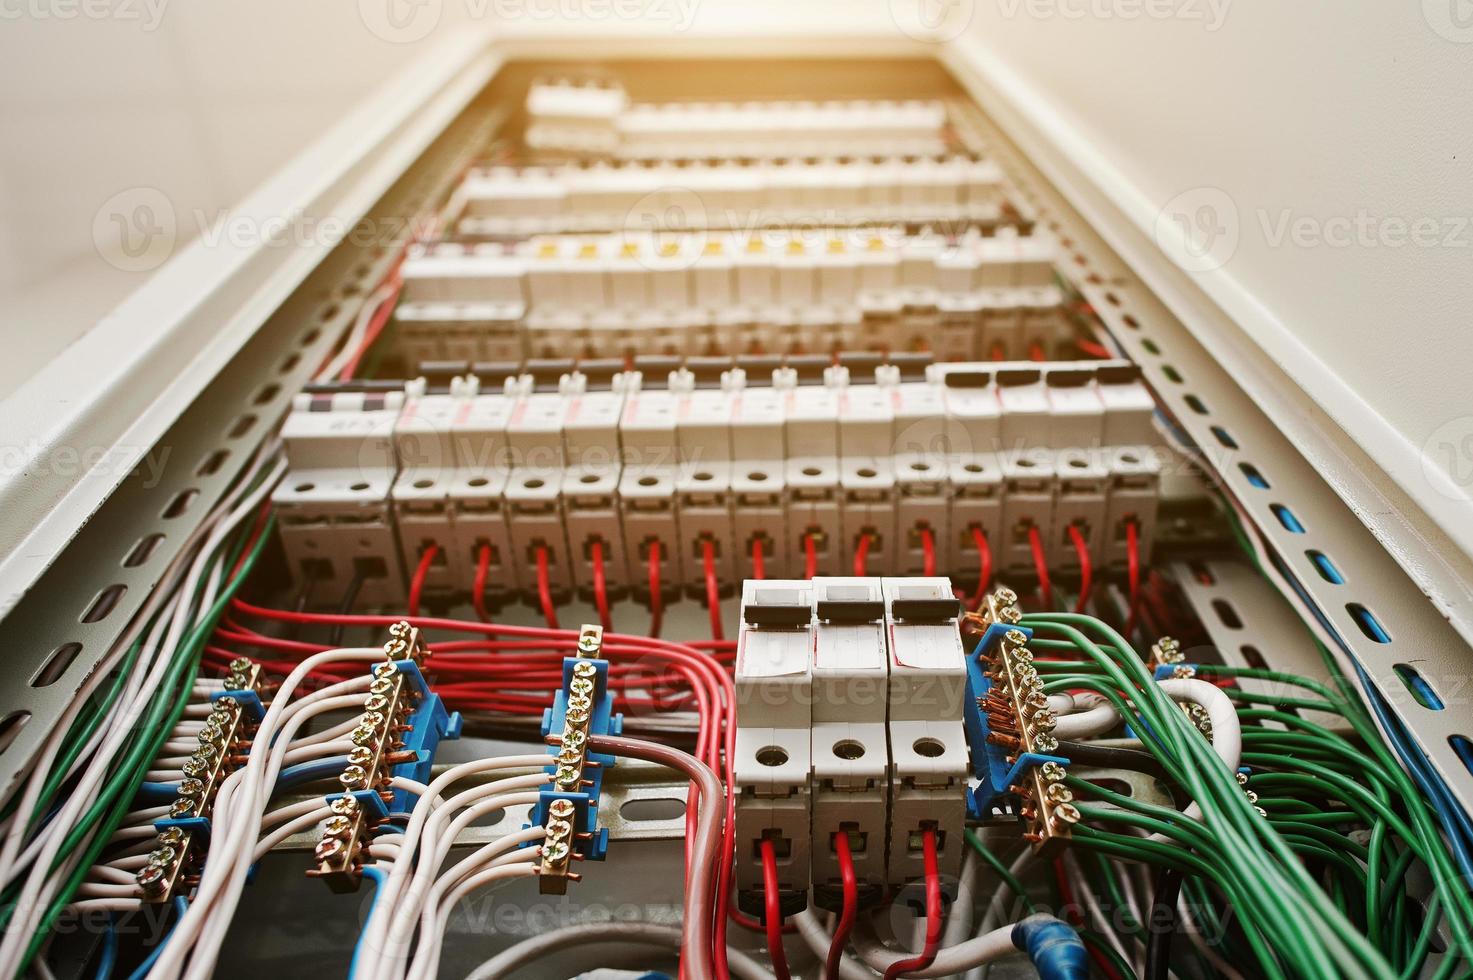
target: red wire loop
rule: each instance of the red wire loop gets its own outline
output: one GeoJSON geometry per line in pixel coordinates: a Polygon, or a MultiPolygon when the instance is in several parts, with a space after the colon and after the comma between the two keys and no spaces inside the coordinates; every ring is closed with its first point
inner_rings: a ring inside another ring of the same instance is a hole
{"type": "Polygon", "coordinates": [[[775,847],[771,838],[765,838],[759,843],[762,864],[765,911],[764,923],[776,980],[791,980],[783,942],[783,922],[777,872],[775,847]]]}
{"type": "Polygon", "coordinates": [[[988,539],[980,526],[974,524],[971,528],[972,539],[979,555],[979,577],[977,589],[971,603],[971,609],[980,609],[985,598],[992,576],[992,556],[988,539]]]}
{"type": "Polygon", "coordinates": [[[941,887],[937,849],[936,831],[932,828],[926,828],[923,833],[924,862],[927,922],[926,931],[922,952],[915,957],[894,962],[884,973],[884,980],[895,980],[903,974],[924,970],[932,964],[939,950],[943,920],[941,887]]]}
{"type": "Polygon", "coordinates": [[[872,538],[871,533],[865,532],[860,535],[857,542],[853,561],[855,577],[865,577],[867,573],[867,560],[872,538]]]}
{"type": "Polygon", "coordinates": [[[549,556],[546,546],[538,546],[536,556],[536,571],[539,600],[544,617],[550,629],[559,629],[558,621],[551,591],[549,569],[549,556]]]}
{"type": "Polygon", "coordinates": [[[856,920],[858,909],[857,878],[849,841],[849,834],[842,830],[833,836],[834,847],[841,878],[843,902],[842,911],[835,929],[825,965],[825,980],[838,980],[844,950],[856,920]]]}
{"type": "Polygon", "coordinates": [[[485,595],[488,582],[491,548],[489,544],[482,544],[478,550],[476,572],[473,580],[472,593],[472,604],[479,620],[483,622],[489,622],[490,618],[485,603],[485,595]]]}
{"type": "Polygon", "coordinates": [[[422,553],[415,571],[411,580],[408,598],[408,615],[416,618],[419,614],[421,598],[424,586],[429,570],[439,551],[439,545],[431,543],[427,546],[422,553]]]}
{"type": "Polygon", "coordinates": [[[650,637],[658,637],[661,631],[663,611],[663,600],[661,592],[661,578],[660,574],[661,556],[660,542],[657,538],[648,543],[648,579],[649,583],[651,616],[649,631],[650,637]]]}
{"type": "Polygon", "coordinates": [[[760,580],[765,579],[765,560],[763,540],[759,537],[754,537],[751,550],[752,564],[752,578],[760,580]]]}
{"type": "Polygon", "coordinates": [[[1070,523],[1067,530],[1076,553],[1080,567],[1081,577],[1080,590],[1075,609],[1075,614],[1083,614],[1087,607],[1092,585],[1092,563],[1087,544],[1078,525],[1070,523]]]}
{"type": "Polygon", "coordinates": [[[919,533],[923,555],[923,567],[922,574],[927,577],[936,575],[936,561],[934,533],[930,527],[920,526],[919,533]]]}
{"type": "Polygon", "coordinates": [[[607,632],[612,630],[603,551],[603,542],[595,537],[590,543],[590,562],[592,566],[592,575],[594,599],[601,625],[607,632]]]}
{"type": "Polygon", "coordinates": [[[1039,588],[1041,601],[1045,610],[1052,610],[1054,606],[1052,586],[1049,576],[1041,535],[1036,525],[1030,525],[1028,531],[1030,546],[1037,576],[1039,580],[1039,588]]]}
{"type": "Polygon", "coordinates": [[[817,557],[815,540],[813,531],[807,531],[804,536],[805,567],[804,578],[811,579],[817,575],[817,557]]]}
{"type": "Polygon", "coordinates": [[[1126,541],[1129,588],[1129,612],[1124,634],[1126,640],[1131,640],[1135,631],[1138,618],[1141,598],[1140,579],[1141,564],[1137,522],[1133,519],[1126,522],[1126,541]]]}
{"type": "Polygon", "coordinates": [[[708,538],[703,538],[702,543],[702,557],[708,612],[713,640],[720,641],[724,639],[718,580],[715,565],[715,544],[708,538]]]}

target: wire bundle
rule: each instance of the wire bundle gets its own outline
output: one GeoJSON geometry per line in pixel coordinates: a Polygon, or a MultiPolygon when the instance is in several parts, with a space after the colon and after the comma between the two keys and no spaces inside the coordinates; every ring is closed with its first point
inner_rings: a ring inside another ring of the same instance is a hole
{"type": "MultiPolygon", "coordinates": [[[[1103,698],[1105,707],[1058,719],[1059,736],[1086,737],[1107,733],[1123,719],[1174,790],[1190,802],[1185,812],[1145,802],[1077,777],[1068,778],[1084,821],[1075,828],[1075,844],[1108,858],[1150,864],[1166,872],[1157,882],[1153,907],[1174,921],[1182,884],[1195,916],[1208,917],[1219,947],[1206,950],[1219,962],[1255,963],[1258,976],[1415,976],[1428,956],[1438,922],[1445,921],[1457,945],[1438,967],[1444,976],[1471,957],[1468,924],[1473,902],[1458,881],[1456,864],[1437,833],[1434,815],[1382,744],[1368,715],[1343,684],[1337,689],[1282,672],[1203,666],[1198,673],[1228,685],[1237,678],[1255,678],[1300,689],[1303,695],[1252,692],[1199,679],[1156,681],[1124,639],[1100,621],[1067,614],[1024,615],[1022,624],[1037,631],[1031,644],[1048,693],[1086,691],[1103,698]],[[1407,874],[1417,864],[1430,870],[1438,899],[1424,917],[1407,890],[1407,874]],[[1211,743],[1190,716],[1172,703],[1183,692],[1211,711],[1211,743]],[[1342,717],[1355,735],[1349,738],[1303,718],[1303,710],[1342,717]],[[1237,930],[1221,928],[1224,908],[1235,913],[1237,930]],[[1246,788],[1235,770],[1239,762],[1251,771],[1246,788]],[[1370,835],[1364,846],[1349,837],[1354,829],[1370,835]],[[1082,659],[1049,660],[1045,653],[1082,659]]],[[[1147,976],[1164,976],[1169,928],[1146,944],[1147,976]]],[[[1106,864],[1101,882],[1115,891],[1120,881],[1106,864]]]]}

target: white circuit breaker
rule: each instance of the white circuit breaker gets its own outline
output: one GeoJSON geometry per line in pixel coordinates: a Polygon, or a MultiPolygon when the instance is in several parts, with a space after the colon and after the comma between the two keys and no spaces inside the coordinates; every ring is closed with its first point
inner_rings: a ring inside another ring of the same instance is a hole
{"type": "Polygon", "coordinates": [[[392,437],[404,400],[403,393],[371,394],[346,392],[334,394],[298,394],[281,431],[290,471],[271,498],[278,512],[281,538],[294,578],[300,588],[332,589],[344,595],[356,583],[356,601],[364,606],[403,602],[404,583],[391,508],[391,493],[397,469],[392,437]]]}
{"type": "Polygon", "coordinates": [[[811,707],[813,699],[811,656],[813,626],[810,582],[793,580],[745,581],[735,668],[738,727],[736,735],[736,884],[740,906],[752,915],[763,915],[761,842],[771,840],[785,915],[805,907],[810,884],[811,794],[811,707]]]}
{"type": "Polygon", "coordinates": [[[879,578],[826,577],[812,580],[814,611],[812,739],[813,768],[812,871],[815,899],[821,907],[835,909],[842,905],[842,884],[834,840],[835,834],[846,834],[858,882],[864,896],[874,898],[886,886],[887,825],[890,801],[887,714],[889,671],[883,595],[879,578]]]}
{"type": "Polygon", "coordinates": [[[959,631],[960,604],[954,596],[949,578],[886,578],[882,582],[886,628],[889,640],[889,725],[891,772],[891,795],[888,873],[892,886],[920,879],[924,873],[923,834],[927,828],[936,832],[941,873],[954,878],[960,872],[969,758],[963,726],[963,710],[966,693],[965,657],[959,631]]]}

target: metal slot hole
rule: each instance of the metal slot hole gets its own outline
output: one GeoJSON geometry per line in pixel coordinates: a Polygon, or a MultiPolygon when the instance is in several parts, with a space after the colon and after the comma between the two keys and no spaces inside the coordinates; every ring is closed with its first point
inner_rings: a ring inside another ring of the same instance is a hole
{"type": "Polygon", "coordinates": [[[139,567],[146,563],[160,544],[165,540],[165,535],[161,533],[153,533],[142,538],[137,542],[122,562],[124,568],[132,568],[139,567]]]}
{"type": "Polygon", "coordinates": [[[110,614],[127,591],[127,586],[123,584],[113,584],[100,592],[93,601],[81,618],[82,624],[90,624],[102,621],[110,614]]]}
{"type": "Polygon", "coordinates": [[[1446,705],[1431,685],[1416,669],[1407,664],[1395,664],[1393,669],[1398,678],[1417,703],[1423,707],[1432,710],[1443,710],[1446,705]]]}
{"type": "Polygon", "coordinates": [[[30,686],[34,688],[46,687],[56,682],[63,675],[83,649],[82,643],[73,641],[61,645],[51,652],[31,679],[30,686]]]}
{"type": "Polygon", "coordinates": [[[5,752],[14,741],[16,737],[31,717],[31,712],[23,709],[11,713],[0,720],[0,753],[5,752]]]}

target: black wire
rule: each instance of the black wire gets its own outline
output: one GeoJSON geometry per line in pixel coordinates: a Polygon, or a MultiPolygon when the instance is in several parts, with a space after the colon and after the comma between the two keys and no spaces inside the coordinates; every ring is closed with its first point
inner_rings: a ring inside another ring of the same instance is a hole
{"type": "MultiPolygon", "coordinates": [[[[362,573],[355,573],[340,603],[338,610],[338,616],[346,616],[351,613],[363,584],[364,579],[362,573]]],[[[346,624],[341,622],[334,626],[329,645],[341,648],[346,624]]]]}
{"type": "Polygon", "coordinates": [[[1155,881],[1153,898],[1147,925],[1148,936],[1143,980],[1167,980],[1170,964],[1171,945],[1178,925],[1178,900],[1183,880],[1182,873],[1176,869],[1162,866],[1159,870],[1155,881]]]}
{"type": "Polygon", "coordinates": [[[1147,751],[1121,747],[1100,745],[1081,741],[1059,740],[1056,752],[1076,764],[1095,767],[1132,770],[1146,773],[1170,784],[1172,778],[1162,763],[1147,751]]]}

